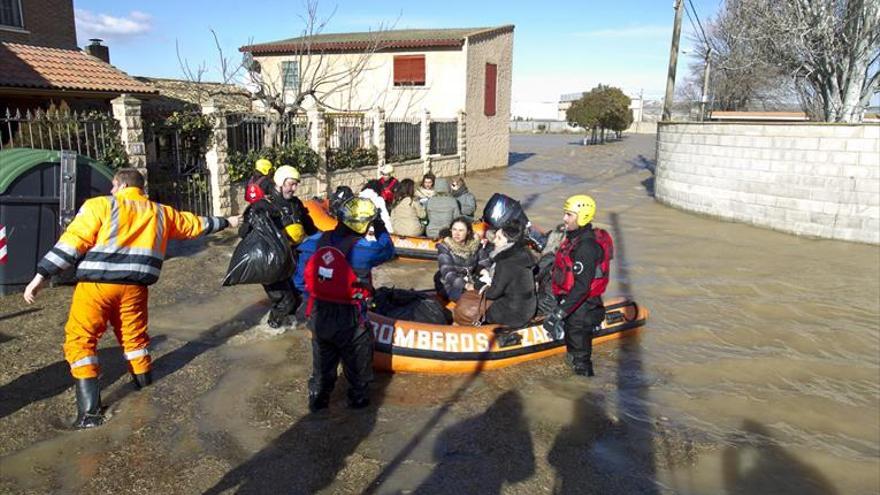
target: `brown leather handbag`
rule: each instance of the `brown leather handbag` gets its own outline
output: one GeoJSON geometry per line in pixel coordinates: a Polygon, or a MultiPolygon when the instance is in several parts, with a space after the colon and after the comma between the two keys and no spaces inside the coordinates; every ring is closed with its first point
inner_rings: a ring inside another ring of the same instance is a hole
{"type": "Polygon", "coordinates": [[[479,326],[484,322],[486,314],[493,301],[486,299],[485,295],[480,294],[475,290],[469,290],[462,293],[453,310],[453,319],[456,324],[464,326],[479,326]]]}

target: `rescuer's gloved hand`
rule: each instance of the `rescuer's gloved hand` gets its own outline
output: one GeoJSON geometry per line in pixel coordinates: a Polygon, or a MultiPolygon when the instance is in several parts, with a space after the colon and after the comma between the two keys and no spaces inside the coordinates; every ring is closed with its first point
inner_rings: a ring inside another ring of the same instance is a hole
{"type": "Polygon", "coordinates": [[[562,338],[564,334],[564,321],[565,315],[562,309],[557,308],[557,309],[547,315],[543,323],[543,328],[551,339],[558,340],[562,338]]]}

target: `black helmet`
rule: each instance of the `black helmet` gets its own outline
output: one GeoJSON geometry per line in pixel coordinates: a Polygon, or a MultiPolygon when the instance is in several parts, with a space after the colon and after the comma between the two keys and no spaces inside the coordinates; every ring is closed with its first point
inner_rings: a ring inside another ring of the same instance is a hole
{"type": "Polygon", "coordinates": [[[342,185],[337,187],[335,191],[329,200],[330,211],[331,215],[338,219],[341,218],[340,211],[341,207],[349,200],[355,197],[354,193],[350,187],[342,185]]]}
{"type": "Polygon", "coordinates": [[[528,219],[524,212],[522,207],[519,202],[503,194],[495,193],[487,202],[483,210],[483,221],[490,225],[494,229],[501,229],[513,219],[518,219],[524,227],[528,224],[528,219]]]}

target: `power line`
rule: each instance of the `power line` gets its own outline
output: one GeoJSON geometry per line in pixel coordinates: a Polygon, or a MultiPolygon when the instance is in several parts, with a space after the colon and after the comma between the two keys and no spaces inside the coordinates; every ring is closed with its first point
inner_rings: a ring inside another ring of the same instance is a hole
{"type": "MultiPolygon", "coordinates": [[[[690,24],[694,32],[698,34],[707,49],[711,49],[710,44],[703,30],[700,24],[700,30],[701,31],[697,32],[697,27],[691,14],[691,10],[693,10],[692,5],[690,10],[685,4],[684,9],[687,16],[690,24]]],[[[694,15],[696,18],[696,13],[694,10],[694,15]]],[[[699,19],[697,19],[697,23],[699,23],[699,19]]]]}
{"type": "Polygon", "coordinates": [[[690,9],[693,13],[694,18],[696,18],[697,25],[698,25],[703,37],[704,42],[709,46],[711,45],[700,21],[699,16],[692,2],[692,0],[688,0],[688,4],[690,5],[690,9]]]}

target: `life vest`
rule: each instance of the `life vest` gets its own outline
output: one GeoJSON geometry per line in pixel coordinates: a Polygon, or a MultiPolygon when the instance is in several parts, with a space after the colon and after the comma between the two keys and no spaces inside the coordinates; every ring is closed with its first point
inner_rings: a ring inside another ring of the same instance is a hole
{"type": "Polygon", "coordinates": [[[386,203],[389,207],[393,203],[394,197],[394,189],[398,182],[396,178],[392,177],[387,180],[383,177],[378,180],[383,189],[380,194],[386,203]]]}
{"type": "Polygon", "coordinates": [[[268,180],[268,176],[261,176],[256,178],[251,178],[248,183],[245,190],[245,201],[251,204],[256,202],[265,197],[265,193],[263,187],[263,181],[268,180]]]}
{"type": "MultiPolygon", "coordinates": [[[[575,279],[574,262],[571,256],[573,252],[583,241],[583,236],[579,236],[573,243],[567,236],[560,246],[556,254],[552,271],[552,291],[555,296],[563,296],[569,294],[574,286],[575,279]]],[[[593,228],[595,240],[603,250],[603,257],[595,264],[595,274],[590,285],[590,289],[584,300],[599,297],[606,291],[610,278],[610,262],[613,257],[613,241],[609,233],[603,229],[593,228]]]]}
{"type": "Polygon", "coordinates": [[[325,232],[321,237],[318,243],[318,247],[307,263],[304,272],[304,278],[306,289],[310,296],[306,315],[310,315],[315,300],[343,304],[363,304],[372,294],[370,281],[365,283],[356,273],[347,259],[354,245],[360,239],[355,236],[348,236],[338,248],[329,243],[333,232],[325,232]]]}

